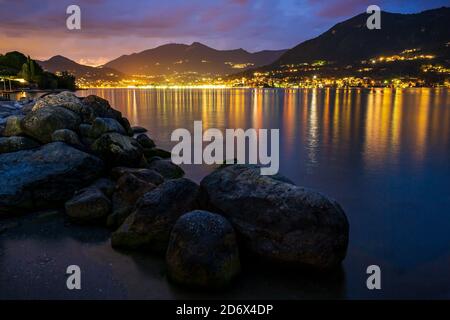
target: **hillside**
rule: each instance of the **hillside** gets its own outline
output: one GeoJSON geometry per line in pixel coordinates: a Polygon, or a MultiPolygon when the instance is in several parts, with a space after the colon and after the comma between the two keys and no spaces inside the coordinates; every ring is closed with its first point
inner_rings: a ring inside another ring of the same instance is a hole
{"type": "Polygon", "coordinates": [[[197,42],[195,42],[190,45],[180,44],[167,44],[151,49],[129,55],[124,55],[105,64],[105,67],[113,68],[127,74],[134,75],[160,76],[178,74],[185,74],[192,73],[202,75],[217,76],[236,73],[240,71],[269,64],[278,59],[286,50],[272,51],[262,51],[254,53],[250,53],[242,49],[230,50],[217,50],[197,42]]]}
{"type": "Polygon", "coordinates": [[[45,61],[37,61],[41,67],[50,72],[54,73],[58,73],[64,71],[68,72],[76,77],[78,81],[82,81],[84,79],[91,81],[99,80],[108,81],[118,80],[123,78],[126,76],[124,74],[116,70],[110,68],[94,67],[83,65],[76,62],[60,55],[57,55],[45,61]]]}
{"type": "Polygon", "coordinates": [[[254,68],[228,78],[234,85],[274,86],[305,85],[337,85],[337,79],[341,79],[340,85],[389,85],[402,79],[407,79],[402,85],[427,85],[442,84],[449,81],[450,71],[450,9],[445,7],[414,14],[401,14],[381,12],[381,30],[369,30],[366,26],[367,14],[360,14],[343,22],[337,24],[316,38],[303,42],[286,52],[276,61],[270,65],[259,68],[254,68]],[[241,78],[248,79],[246,83],[241,82],[241,78]]]}

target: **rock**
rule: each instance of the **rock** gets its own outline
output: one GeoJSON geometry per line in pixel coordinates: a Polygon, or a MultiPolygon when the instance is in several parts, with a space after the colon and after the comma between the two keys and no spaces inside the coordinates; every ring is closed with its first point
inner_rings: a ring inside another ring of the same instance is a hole
{"type": "Polygon", "coordinates": [[[231,225],[224,217],[210,212],[197,210],[185,214],[178,219],[173,228],[171,233],[166,255],[166,259],[168,270],[168,275],[171,280],[184,285],[206,288],[219,288],[229,284],[234,277],[240,272],[240,264],[238,248],[235,233],[231,225]]]}
{"type": "Polygon", "coordinates": [[[145,157],[148,159],[150,159],[154,157],[159,157],[164,159],[171,158],[171,152],[169,152],[165,150],[157,148],[150,148],[152,149],[145,148],[143,152],[144,152],[145,157]]]}
{"type": "Polygon", "coordinates": [[[56,142],[45,145],[35,149],[19,151],[12,153],[0,154],[0,214],[7,213],[15,213],[20,211],[50,207],[54,207],[66,201],[72,197],[75,191],[87,186],[98,178],[103,173],[103,162],[95,156],[85,153],[61,142],[56,142]]]}
{"type": "Polygon", "coordinates": [[[108,217],[107,224],[109,227],[116,228],[121,225],[130,214],[135,207],[137,200],[144,194],[156,188],[156,185],[153,184],[139,178],[131,173],[125,173],[117,182],[115,191],[112,197],[112,214],[108,217]]]}
{"type": "Polygon", "coordinates": [[[112,108],[111,107],[108,101],[104,99],[94,95],[90,95],[82,99],[83,104],[88,107],[91,112],[90,118],[89,122],[93,122],[97,117],[106,118],[112,118],[118,120],[122,125],[122,113],[112,108]]]}
{"type": "Polygon", "coordinates": [[[76,146],[82,146],[77,134],[73,131],[68,129],[61,129],[54,131],[52,134],[52,141],[55,142],[64,142],[71,145],[76,146]]]}
{"type": "Polygon", "coordinates": [[[103,192],[108,198],[111,198],[115,188],[116,184],[115,182],[109,179],[105,178],[101,178],[97,180],[89,187],[91,187],[96,188],[103,192]]]}
{"type": "Polygon", "coordinates": [[[22,108],[21,109],[21,110],[23,114],[27,114],[27,113],[31,112],[35,104],[35,102],[36,101],[32,100],[28,103],[24,104],[22,108]]]}
{"type": "Polygon", "coordinates": [[[164,177],[154,170],[142,168],[134,168],[120,167],[116,167],[111,170],[111,175],[113,179],[117,180],[124,175],[128,173],[130,173],[143,180],[147,182],[149,182],[155,185],[159,185],[164,182],[164,177]]]}
{"type": "Polygon", "coordinates": [[[18,136],[12,136],[10,137],[0,137],[0,153],[7,153],[30,149],[38,147],[40,144],[30,138],[18,136]]]}
{"type": "Polygon", "coordinates": [[[38,99],[34,105],[32,111],[36,111],[42,108],[48,107],[52,107],[56,106],[63,107],[73,112],[74,112],[80,116],[87,112],[86,111],[80,99],[73,93],[68,91],[66,91],[56,94],[52,94],[46,95],[38,99]]]}
{"type": "Polygon", "coordinates": [[[77,131],[82,119],[77,114],[65,108],[56,106],[54,107],[43,107],[29,113],[22,119],[21,124],[24,133],[43,143],[48,143],[52,141],[52,135],[54,131],[61,129],[67,129],[77,131]]]}
{"type": "Polygon", "coordinates": [[[94,121],[90,129],[89,136],[89,137],[93,138],[97,138],[101,136],[102,134],[106,133],[115,132],[124,135],[126,135],[125,129],[122,126],[117,120],[110,118],[103,118],[97,117],[94,121]]]}
{"type": "Polygon", "coordinates": [[[83,137],[90,137],[91,129],[92,129],[92,125],[83,123],[81,125],[80,123],[79,129],[80,135],[83,137]]]}
{"type": "Polygon", "coordinates": [[[133,134],[135,134],[144,133],[148,131],[146,128],[139,126],[132,126],[131,129],[132,127],[133,134]]]}
{"type": "Polygon", "coordinates": [[[66,214],[73,222],[86,224],[89,223],[96,223],[104,221],[104,220],[109,213],[111,208],[111,201],[97,188],[90,187],[77,192],[74,197],[65,203],[66,214]]]}
{"type": "Polygon", "coordinates": [[[258,166],[238,165],[230,165],[215,171],[201,181],[203,207],[222,214],[228,218],[234,227],[245,249],[254,254],[267,260],[281,264],[302,265],[321,269],[330,268],[338,265],[345,258],[348,242],[349,225],[345,214],[338,203],[317,192],[282,181],[279,177],[261,176],[258,166]]]}
{"type": "Polygon", "coordinates": [[[146,134],[138,134],[136,138],[137,142],[144,148],[148,148],[150,149],[155,147],[156,146],[153,140],[149,138],[146,134]]]}
{"type": "Polygon", "coordinates": [[[3,133],[4,136],[18,136],[23,134],[23,131],[21,127],[21,122],[24,117],[25,116],[11,116],[6,119],[6,124],[5,129],[3,133]]]}
{"type": "Polygon", "coordinates": [[[117,166],[139,167],[143,156],[142,150],[139,144],[133,138],[116,133],[106,133],[92,143],[91,149],[102,157],[108,165],[112,167],[117,166]]]}
{"type": "Polygon", "coordinates": [[[111,239],[113,247],[120,248],[139,249],[160,252],[165,252],[168,242],[170,232],[177,219],[183,214],[197,208],[197,198],[199,193],[199,189],[198,185],[188,179],[182,178],[183,179],[170,180],[165,182],[153,190],[144,194],[137,203],[135,212],[130,215],[120,227],[117,231],[113,233],[111,239]]]}
{"type": "Polygon", "coordinates": [[[120,121],[120,122],[125,130],[127,134],[127,135],[132,137],[134,134],[132,129],[130,123],[127,118],[123,117],[122,116],[122,121],[120,121]]]}
{"type": "Polygon", "coordinates": [[[182,168],[174,164],[169,160],[164,160],[160,158],[156,157],[155,158],[151,160],[148,166],[148,169],[150,169],[154,170],[159,173],[165,178],[170,179],[174,179],[182,177],[184,174],[184,172],[182,168]]]}

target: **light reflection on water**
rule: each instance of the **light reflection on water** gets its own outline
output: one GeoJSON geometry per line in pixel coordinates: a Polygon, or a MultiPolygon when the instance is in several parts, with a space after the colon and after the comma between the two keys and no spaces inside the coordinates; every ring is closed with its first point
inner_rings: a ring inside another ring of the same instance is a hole
{"type": "MultiPolygon", "coordinates": [[[[389,280],[384,289],[384,296],[411,296],[413,291],[425,288],[434,296],[450,296],[450,231],[450,165],[450,102],[448,89],[412,89],[404,90],[382,89],[361,89],[343,90],[321,89],[93,89],[78,92],[79,95],[97,94],[107,99],[134,124],[149,128],[149,134],[162,148],[171,148],[170,134],[174,129],[182,127],[192,131],[194,120],[202,120],[204,128],[280,128],[280,172],[298,184],[319,190],[338,200],[344,207],[349,218],[351,230],[349,253],[344,264],[348,297],[369,296],[364,286],[365,266],[379,263],[389,280]]],[[[211,166],[185,166],[188,176],[198,181],[212,169],[211,166]]]]}
{"type": "Polygon", "coordinates": [[[446,89],[420,89],[400,90],[382,89],[364,90],[298,89],[292,90],[252,89],[92,89],[78,92],[79,95],[97,94],[109,100],[114,107],[122,111],[134,125],[141,125],[149,128],[151,136],[156,138],[160,145],[167,148],[171,147],[170,134],[175,128],[183,127],[192,130],[194,120],[202,120],[204,129],[214,127],[221,129],[230,128],[280,128],[281,142],[283,146],[281,156],[287,165],[293,161],[299,160],[311,175],[323,165],[329,165],[329,160],[347,157],[349,152],[359,149],[360,157],[351,159],[349,165],[356,161],[363,163],[367,170],[392,169],[401,164],[401,157],[405,157],[419,170],[429,150],[445,156],[449,146],[450,116],[448,93],[446,89]]]}

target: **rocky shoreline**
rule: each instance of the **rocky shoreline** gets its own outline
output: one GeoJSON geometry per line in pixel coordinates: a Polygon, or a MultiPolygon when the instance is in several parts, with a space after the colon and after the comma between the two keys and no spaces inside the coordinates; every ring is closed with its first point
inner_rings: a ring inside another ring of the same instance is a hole
{"type": "Polygon", "coordinates": [[[65,217],[73,223],[103,225],[111,229],[111,246],[166,256],[168,278],[177,283],[193,287],[220,288],[229,284],[240,272],[242,255],[250,255],[269,263],[322,270],[332,269],[340,265],[347,252],[349,227],[346,215],[338,203],[317,192],[297,186],[283,176],[261,176],[258,166],[236,165],[223,166],[204,178],[199,185],[183,177],[184,171],[170,161],[170,152],[157,148],[154,142],[145,132],[144,128],[132,127],[127,119],[109,105],[108,101],[93,95],[81,99],[68,91],[31,101],[0,106],[0,219],[47,208],[64,208],[65,217]]]}

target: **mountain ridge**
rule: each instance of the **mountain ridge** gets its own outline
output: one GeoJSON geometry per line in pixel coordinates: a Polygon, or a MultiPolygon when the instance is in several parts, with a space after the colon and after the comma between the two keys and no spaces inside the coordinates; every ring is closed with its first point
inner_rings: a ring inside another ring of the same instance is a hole
{"type": "Polygon", "coordinates": [[[241,48],[228,50],[220,50],[212,48],[199,42],[194,42],[191,44],[169,43],[139,52],[121,56],[108,62],[103,66],[112,68],[128,74],[138,74],[143,75],[158,76],[176,73],[193,73],[206,74],[212,76],[219,76],[238,72],[243,69],[261,66],[272,63],[287,50],[267,50],[251,53],[241,48]]]}

